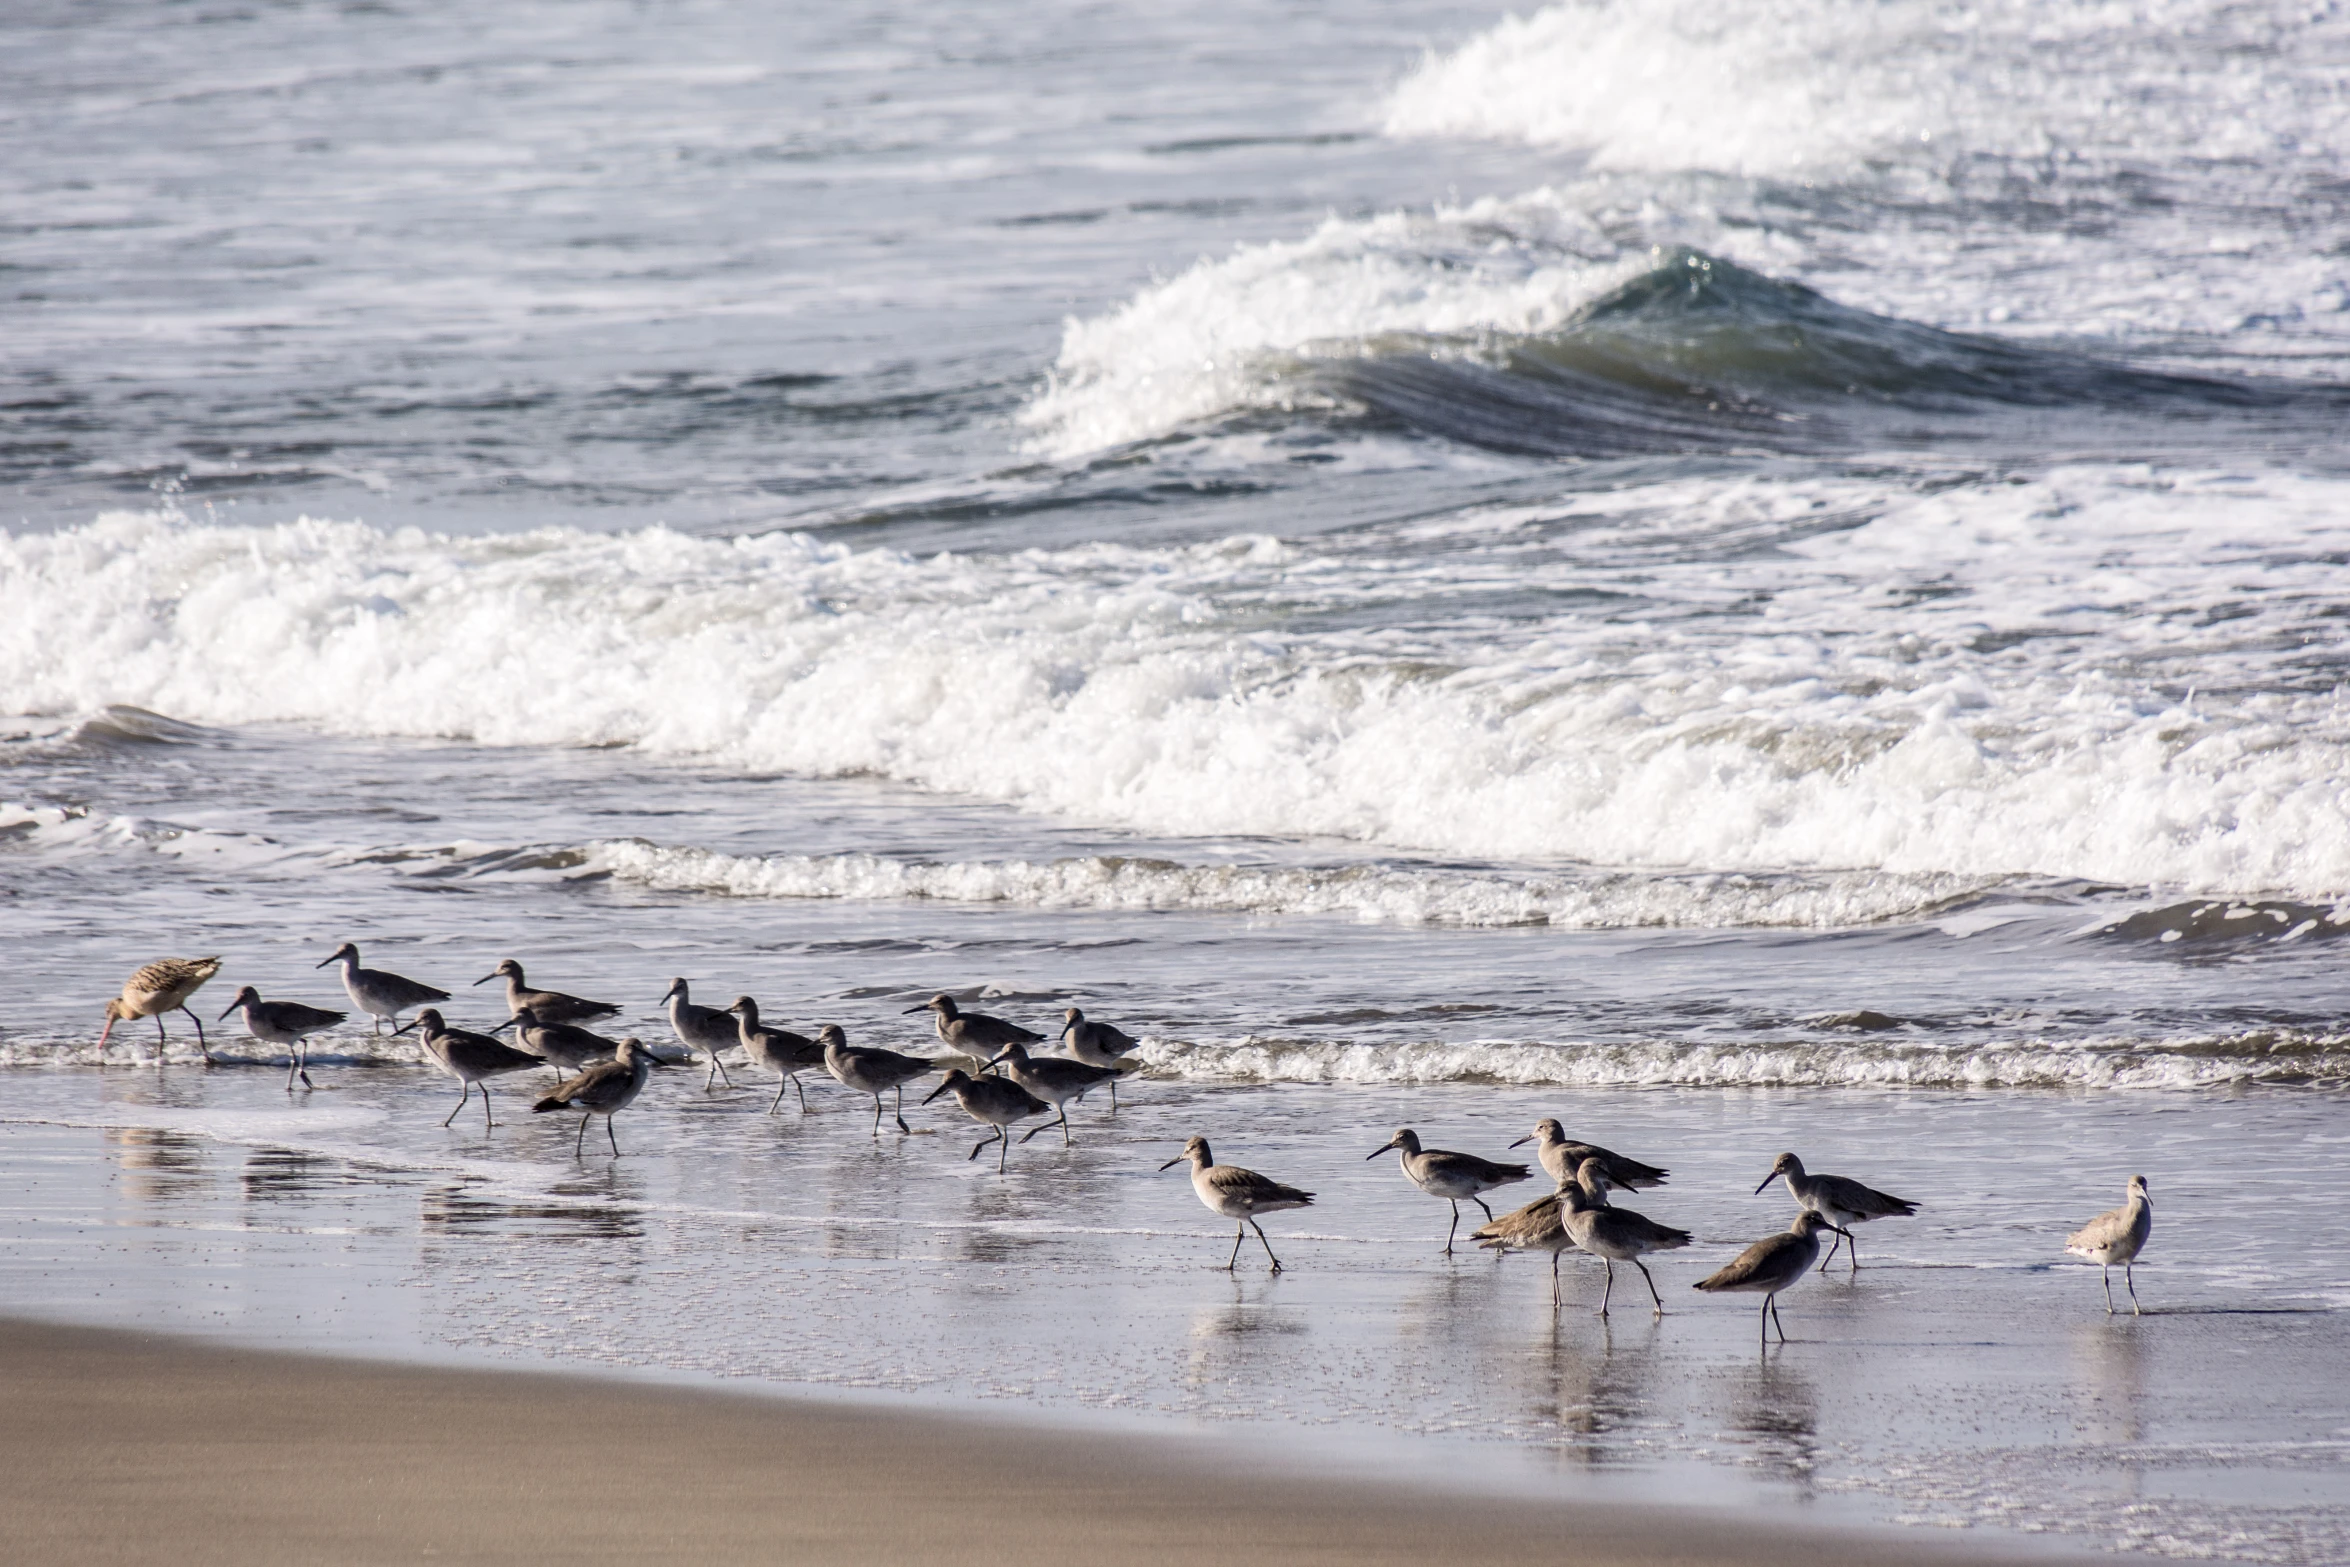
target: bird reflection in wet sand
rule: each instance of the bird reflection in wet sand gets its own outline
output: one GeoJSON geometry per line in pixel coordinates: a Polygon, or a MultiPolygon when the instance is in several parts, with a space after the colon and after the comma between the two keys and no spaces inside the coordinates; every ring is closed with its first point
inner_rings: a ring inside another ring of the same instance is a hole
{"type": "Polygon", "coordinates": [[[1818,1411],[1816,1390],[1809,1379],[1780,1359],[1772,1358],[1757,1362],[1745,1376],[1731,1414],[1733,1438],[1752,1453],[1758,1468],[1796,1484],[1799,1496],[1808,1499],[1812,1493],[1820,1458],[1821,1442],[1817,1432],[1818,1411]]]}
{"type": "Polygon", "coordinates": [[[1570,1438],[1561,1451],[1585,1464],[1596,1465],[1637,1457],[1632,1440],[1616,1441],[1620,1434],[1637,1428],[1648,1404],[1647,1385],[1652,1369],[1657,1326],[1654,1316],[1643,1327],[1618,1338],[1612,1319],[1601,1321],[1595,1348],[1586,1338],[1548,1331],[1529,1357],[1536,1396],[1530,1412],[1536,1425],[1553,1428],[1570,1438]]]}
{"type": "Polygon", "coordinates": [[[196,1195],[208,1183],[201,1141],[184,1134],[148,1128],[109,1128],[103,1133],[106,1144],[113,1149],[116,1165],[125,1174],[121,1189],[130,1197],[149,1201],[196,1195]]]}
{"type": "Polygon", "coordinates": [[[1196,1307],[1189,1327],[1185,1382],[1194,1391],[1224,1386],[1241,1387],[1276,1385],[1286,1373],[1280,1361],[1302,1349],[1301,1337],[1310,1333],[1310,1326],[1300,1313],[1274,1306],[1269,1275],[1251,1285],[1234,1278],[1230,1302],[1196,1307]]]}

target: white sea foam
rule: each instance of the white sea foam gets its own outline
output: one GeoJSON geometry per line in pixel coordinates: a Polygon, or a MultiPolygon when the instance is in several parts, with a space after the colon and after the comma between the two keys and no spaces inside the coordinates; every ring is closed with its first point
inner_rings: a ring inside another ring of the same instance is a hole
{"type": "Polygon", "coordinates": [[[1855,482],[1672,483],[1453,521],[1452,547],[1431,554],[1421,527],[1286,544],[1260,538],[1152,549],[1095,545],[982,559],[855,550],[788,535],[708,541],[661,530],[456,538],[322,521],[246,530],[141,514],[0,542],[0,688],[50,713],[128,702],[214,725],[283,719],[353,734],[462,736],[489,743],[613,744],[813,775],[874,774],[1150,834],[1328,836],[1471,858],[1711,873],[1887,874],[1912,880],[1850,906],[1895,909],[1940,878],[2058,877],[2325,900],[2350,887],[2350,724],[2328,670],[2332,559],[2350,549],[2343,485],[2328,480],[2084,470],[1916,497],[1855,482]],[[1486,614],[1498,594],[1529,610],[1486,614]]]}

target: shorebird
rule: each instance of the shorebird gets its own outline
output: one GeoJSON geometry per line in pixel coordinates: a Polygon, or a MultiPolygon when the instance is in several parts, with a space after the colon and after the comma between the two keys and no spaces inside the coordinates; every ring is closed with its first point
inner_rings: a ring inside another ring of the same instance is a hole
{"type": "Polygon", "coordinates": [[[577,1108],[583,1114],[575,1144],[575,1158],[584,1156],[584,1132],[592,1116],[604,1116],[614,1157],[620,1156],[610,1118],[633,1102],[642,1090],[651,1069],[664,1065],[634,1035],[621,1039],[616,1057],[595,1064],[563,1083],[533,1106],[534,1114],[577,1108]]]}
{"type": "Polygon", "coordinates": [[[1275,1274],[1284,1270],[1257,1221],[1257,1215],[1311,1206],[1315,1195],[1241,1167],[1215,1165],[1208,1140],[1195,1134],[1188,1139],[1183,1152],[1160,1167],[1161,1172],[1189,1160],[1191,1185],[1202,1204],[1218,1215],[1236,1219],[1235,1244],[1225,1272],[1236,1270],[1237,1256],[1248,1229],[1256,1230],[1275,1274]]]}
{"type": "Polygon", "coordinates": [[[1480,1193],[1528,1178],[1530,1171],[1525,1165],[1496,1163],[1473,1155],[1441,1150],[1423,1150],[1415,1132],[1408,1128],[1399,1130],[1389,1142],[1366,1156],[1374,1160],[1390,1150],[1400,1150],[1403,1172],[1418,1188],[1452,1203],[1452,1223],[1443,1253],[1450,1255],[1458,1221],[1458,1201],[1465,1199],[1475,1201],[1491,1222],[1494,1216],[1480,1193]]]}
{"type": "Polygon", "coordinates": [[[264,1001],[253,986],[242,986],[232,1004],[219,1016],[223,1019],[240,1010],[244,1011],[246,1027],[255,1038],[289,1048],[289,1074],[285,1090],[291,1094],[297,1075],[305,1088],[313,1086],[306,1072],[306,1036],[343,1022],[348,1014],[289,1001],[264,1001]]]}
{"type": "Polygon", "coordinates": [[[371,1015],[371,1032],[381,1034],[381,1019],[391,1019],[398,1034],[400,1013],[451,998],[447,992],[387,971],[361,968],[360,952],[355,944],[346,942],[315,968],[340,963],[343,986],[356,1007],[371,1015]]]}
{"type": "Polygon", "coordinates": [[[1003,1173],[1010,1143],[1005,1127],[1023,1118],[1046,1112],[1051,1107],[1011,1080],[995,1077],[974,1077],[959,1068],[948,1070],[943,1083],[921,1102],[926,1105],[944,1093],[952,1092],[967,1115],[994,1128],[992,1135],[975,1144],[967,1159],[974,1159],[991,1142],[999,1142],[999,1173],[1003,1173]]]}
{"type": "Polygon", "coordinates": [[[558,1077],[583,1071],[587,1066],[616,1056],[619,1043],[578,1026],[543,1020],[532,1007],[526,1006],[514,1015],[491,1029],[493,1034],[513,1027],[520,1045],[558,1073],[558,1077]]]}
{"type": "Polygon", "coordinates": [[[438,1009],[425,1007],[412,1022],[395,1028],[394,1037],[414,1029],[420,1030],[421,1043],[434,1062],[461,1083],[461,1099],[443,1123],[446,1128],[464,1108],[473,1086],[479,1084],[483,1093],[485,1130],[494,1127],[487,1078],[543,1065],[539,1057],[511,1047],[489,1035],[448,1027],[438,1009]]]}
{"type": "Polygon", "coordinates": [[[165,1012],[184,1011],[196,1025],[201,1053],[209,1064],[211,1059],[199,1016],[185,1005],[189,997],[219,972],[223,959],[213,956],[202,958],[165,958],[142,966],[127,979],[119,996],[106,1004],[104,1025],[98,1047],[101,1057],[115,1022],[154,1017],[159,1035],[157,1062],[162,1060],[162,1049],[168,1038],[162,1019],[165,1012]]]}
{"type": "Polygon", "coordinates": [[[1594,1157],[1601,1160],[1610,1185],[1630,1192],[1665,1184],[1669,1172],[1625,1157],[1598,1146],[1567,1139],[1558,1119],[1546,1118],[1538,1123],[1533,1133],[1510,1145],[1513,1149],[1534,1141],[1539,1165],[1559,1185],[1577,1182],[1583,1162],[1594,1157]]]}
{"type": "Polygon", "coordinates": [[[779,1075],[778,1092],[767,1114],[778,1114],[786,1086],[799,1095],[800,1110],[806,1111],[805,1095],[797,1076],[798,1070],[825,1066],[824,1046],[795,1033],[761,1025],[757,1001],[748,996],[740,996],[729,1010],[738,1018],[738,1039],[752,1064],[779,1075]]]}
{"type": "MultiPolygon", "coordinates": [[[[1060,1041],[1074,1058],[1090,1066],[1131,1070],[1135,1064],[1126,1059],[1139,1049],[1139,1042],[1114,1026],[1087,1019],[1081,1010],[1073,1007],[1065,1009],[1060,1041]]],[[[1114,1079],[1109,1083],[1112,1112],[1117,1110],[1117,1083],[1114,1079]]]]}
{"type": "Polygon", "coordinates": [[[501,978],[505,979],[510,1014],[517,1014],[528,1007],[545,1023],[579,1024],[616,1016],[622,1011],[618,1005],[586,1000],[566,993],[533,989],[527,986],[522,965],[510,958],[502,961],[492,973],[475,982],[476,986],[501,978]]]}
{"type": "Polygon", "coordinates": [[[1560,1256],[1577,1245],[1564,1224],[1564,1202],[1567,1186],[1490,1221],[1472,1233],[1473,1240],[1504,1253],[1515,1250],[1549,1253],[1551,1259],[1551,1299],[1555,1313],[1561,1306],[1560,1256]]]}
{"type": "Polygon", "coordinates": [[[988,1062],[1012,1044],[1026,1045],[1043,1041],[1041,1035],[1000,1018],[985,1014],[961,1012],[953,996],[940,992],[921,1005],[907,1009],[907,1016],[924,1011],[934,1011],[937,1035],[949,1048],[981,1062],[988,1062]]]}
{"type": "Polygon", "coordinates": [[[1014,1043],[988,1064],[1006,1063],[1010,1079],[1037,1098],[1045,1101],[1058,1111],[1057,1119],[1035,1128],[1022,1138],[1023,1143],[1056,1124],[1063,1130],[1065,1147],[1071,1143],[1065,1107],[1072,1102],[1081,1102],[1084,1095],[1105,1082],[1115,1085],[1119,1070],[1056,1057],[1030,1058],[1024,1045],[1014,1043]]]}
{"type": "Polygon", "coordinates": [[[1729,1264],[1691,1287],[1708,1292],[1758,1292],[1764,1294],[1762,1337],[1766,1349],[1771,1327],[1777,1324],[1782,1344],[1787,1340],[1775,1306],[1775,1295],[1802,1278],[1818,1256],[1817,1234],[1821,1229],[1839,1229],[1814,1209],[1803,1208],[1788,1229],[1755,1242],[1729,1264]]]}
{"type": "Polygon", "coordinates": [[[706,1091],[714,1081],[723,1081],[732,1086],[720,1057],[724,1051],[735,1048],[740,1042],[736,1020],[728,1011],[700,1006],[691,1001],[687,978],[678,977],[661,1000],[668,1008],[673,1030],[680,1043],[707,1056],[710,1069],[705,1081],[706,1091]]]}
{"type": "Polygon", "coordinates": [[[912,1056],[878,1048],[848,1046],[843,1029],[829,1023],[821,1029],[817,1040],[822,1047],[824,1065],[829,1074],[845,1087],[872,1095],[875,1107],[872,1135],[877,1138],[882,1112],[881,1093],[888,1090],[895,1094],[896,1122],[902,1132],[911,1132],[902,1115],[902,1086],[934,1070],[934,1063],[928,1058],[912,1056]]]}
{"type": "Polygon", "coordinates": [[[2066,1251],[2100,1263],[2110,1315],[2116,1313],[2110,1290],[2110,1266],[2117,1261],[2125,1267],[2125,1283],[2133,1303],[2133,1315],[2143,1314],[2134,1290],[2134,1260],[2150,1237],[2152,1218],[2148,1185],[2144,1175],[2133,1175],[2129,1181],[2125,1206],[2104,1212],[2067,1238],[2066,1251]]]}
{"type": "Polygon", "coordinates": [[[1850,1243],[1850,1271],[1857,1273],[1857,1246],[1849,1226],[1877,1218],[1914,1216],[1918,1204],[1874,1190],[1854,1180],[1838,1176],[1808,1174],[1797,1155],[1785,1151],[1776,1160],[1771,1172],[1756,1189],[1757,1195],[1782,1175],[1801,1207],[1820,1213],[1843,1240],[1831,1244],[1828,1256],[1819,1263],[1824,1272],[1838,1245],[1850,1243]]]}
{"type": "Polygon", "coordinates": [[[1606,1262],[1608,1279],[1599,1314],[1606,1317],[1612,1290],[1614,1260],[1628,1260],[1640,1269],[1651,1291],[1656,1316],[1665,1314],[1654,1281],[1641,1258],[1648,1253],[1681,1248],[1691,1240],[1690,1232],[1661,1225],[1634,1211],[1611,1206],[1605,1197],[1609,1179],[1604,1159],[1594,1156],[1582,1162],[1575,1185],[1561,1189],[1564,1226],[1576,1245],[1606,1262]]]}

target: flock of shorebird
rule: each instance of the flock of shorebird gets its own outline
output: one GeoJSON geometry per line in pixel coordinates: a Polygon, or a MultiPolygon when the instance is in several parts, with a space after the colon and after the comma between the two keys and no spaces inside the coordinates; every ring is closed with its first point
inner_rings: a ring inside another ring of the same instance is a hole
{"type": "MultiPolygon", "coordinates": [[[[1031,1056],[1045,1037],[1002,1018],[963,1010],[943,992],[907,1012],[931,1012],[939,1040],[968,1063],[850,1045],[838,1025],[825,1025],[814,1040],[761,1023],[757,1001],[745,995],[723,1010],[695,1004],[682,977],[661,997],[679,1044],[708,1058],[705,1087],[727,1077],[722,1055],[736,1048],[779,1080],[768,1114],[778,1113],[787,1091],[807,1102],[797,1074],[816,1069],[874,1101],[873,1136],[879,1137],[885,1092],[902,1132],[904,1086],[943,1069],[944,1079],[922,1102],[951,1093],[967,1116],[991,1128],[966,1158],[994,1144],[1004,1170],[1013,1124],[1050,1113],[1020,1141],[1057,1126],[1069,1143],[1068,1106],[1106,1085],[1115,1110],[1117,1078],[1135,1066],[1136,1039],[1067,1007],[1059,1039],[1068,1056],[1031,1056]]],[[[317,966],[337,965],[352,1004],[398,1036],[416,1029],[428,1058],[461,1084],[460,1099],[442,1125],[451,1125],[479,1086],[486,1128],[493,1126],[488,1078],[545,1066],[556,1070],[559,1085],[533,1104],[534,1112],[579,1111],[575,1156],[583,1156],[586,1128],[601,1115],[614,1156],[620,1153],[611,1119],[637,1099],[653,1069],[666,1065],[637,1037],[610,1040],[583,1025],[619,1015],[619,1005],[531,987],[519,962],[507,958],[476,985],[504,979],[509,1017],[485,1034],[451,1026],[434,1004],[452,999],[447,991],[362,964],[358,947],[346,942],[317,966]],[[516,1045],[493,1037],[512,1029],[516,1045]]],[[[1602,1259],[1608,1276],[1599,1311],[1607,1315],[1618,1260],[1639,1268],[1660,1316],[1665,1307],[1643,1257],[1686,1246],[1692,1235],[1610,1202],[1610,1190],[1637,1192],[1666,1183],[1668,1171],[1567,1137],[1558,1121],[1545,1118],[1526,1139],[1555,1191],[1496,1218],[1482,1194],[1530,1177],[1529,1166],[1423,1146],[1413,1129],[1402,1129],[1368,1157],[1397,1152],[1410,1183],[1452,1205],[1444,1253],[1452,1254],[1463,1201],[1475,1202],[1488,1221],[1470,1237],[1489,1249],[1549,1254],[1554,1311],[1561,1304],[1559,1257],[1572,1248],[1602,1259]]],[[[1791,1151],[1781,1154],[1755,1193],[1782,1179],[1799,1207],[1795,1219],[1692,1287],[1702,1291],[1760,1294],[1764,1344],[1779,1322],[1775,1297],[1844,1247],[1857,1274],[1857,1224],[1915,1214],[1918,1205],[1842,1176],[1811,1174],[1791,1151]],[[1822,1259],[1818,1237],[1824,1229],[1837,1237],[1822,1259]]],[[[1313,1205],[1314,1194],[1237,1166],[1217,1164],[1207,1139],[1196,1135],[1161,1170],[1189,1162],[1194,1193],[1209,1210],[1237,1224],[1228,1272],[1254,1229],[1276,1274],[1282,1270],[1258,1217],[1313,1205]]],[[[221,959],[164,959],[140,968],[106,1006],[100,1058],[116,1022],[152,1017],[163,1041],[165,1014],[184,1011],[194,1022],[204,1059],[214,1059],[189,997],[219,972],[221,959]]],[[[2100,1263],[2111,1315],[2110,1267],[2120,1265],[2136,1313],[2133,1264],[2151,1233],[2151,1206],[2144,1176],[2131,1176],[2125,1206],[2101,1214],[2068,1238],[2066,1251],[2100,1263]]],[[[265,999],[248,984],[220,1017],[241,1011],[252,1036],[288,1050],[287,1091],[309,1085],[306,1039],[347,1019],[345,1012],[265,999]]]]}

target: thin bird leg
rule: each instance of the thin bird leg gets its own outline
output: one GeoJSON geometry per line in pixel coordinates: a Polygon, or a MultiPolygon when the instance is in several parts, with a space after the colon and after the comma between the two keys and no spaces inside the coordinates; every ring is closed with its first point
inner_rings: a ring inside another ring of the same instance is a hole
{"type": "Polygon", "coordinates": [[[896,1123],[902,1133],[910,1134],[910,1128],[905,1121],[902,1114],[902,1095],[903,1089],[901,1084],[894,1089],[894,1106],[896,1123]]]}
{"type": "Polygon", "coordinates": [[[158,1030],[159,1041],[158,1048],[159,1058],[168,1038],[167,1032],[163,1020],[163,1014],[157,1013],[154,1017],[158,1030]]]}
{"type": "Polygon", "coordinates": [[[1492,1222],[1494,1217],[1490,1208],[1480,1196],[1472,1196],[1471,1200],[1476,1202],[1485,1215],[1488,1223],[1492,1222]]]}
{"type": "Polygon", "coordinates": [[[2134,1290],[2134,1260],[2125,1263],[2125,1283],[2133,1303],[2133,1316],[2142,1315],[2142,1309],[2134,1290]]]}
{"type": "Polygon", "coordinates": [[[381,1031],[381,1018],[375,1014],[370,1013],[371,1021],[371,1036],[380,1037],[381,1031]]]}
{"type": "Polygon", "coordinates": [[[1770,1319],[1770,1299],[1767,1295],[1760,1311],[1761,1329],[1761,1345],[1766,1352],[1769,1341],[1770,1319]]]}
{"type": "Polygon", "coordinates": [[[781,1103],[787,1086],[792,1080],[787,1073],[779,1083],[777,1093],[767,1114],[772,1115],[779,1113],[781,1103]]]}
{"type": "Polygon", "coordinates": [[[1603,1290],[1603,1303],[1598,1313],[1604,1317],[1608,1315],[1610,1301],[1612,1297],[1613,1270],[1612,1259],[1602,1258],[1606,1269],[1606,1284],[1603,1290]]]}
{"type": "Polygon", "coordinates": [[[991,1142],[1003,1134],[999,1127],[994,1134],[979,1141],[967,1156],[967,1161],[975,1160],[979,1153],[991,1142]]]}
{"type": "Polygon", "coordinates": [[[294,1092],[295,1077],[299,1059],[298,1052],[299,1048],[298,1043],[289,1052],[289,1071],[284,1090],[290,1095],[294,1092]]]}
{"type": "Polygon", "coordinates": [[[1034,1128],[1020,1140],[1023,1145],[1041,1132],[1052,1128],[1056,1124],[1051,1121],[1047,1121],[1034,1128]]]}
{"type": "Polygon", "coordinates": [[[1112,1114],[1116,1113],[1118,1109],[1116,1079],[1111,1079],[1110,1088],[1112,1103],[1112,1114]]]}
{"type": "Polygon", "coordinates": [[[705,1091],[707,1092],[715,1085],[717,1077],[718,1059],[715,1051],[708,1054],[708,1068],[705,1079],[705,1091]]]}
{"type": "Polygon", "coordinates": [[[314,1087],[307,1074],[307,1044],[305,1038],[297,1041],[296,1048],[299,1053],[297,1058],[299,1063],[298,1070],[300,1079],[305,1089],[310,1089],[314,1087]]]}
{"type": "Polygon", "coordinates": [[[883,1108],[880,1096],[876,1092],[873,1097],[875,1102],[875,1111],[871,1134],[872,1138],[877,1141],[883,1108]]]}
{"type": "Polygon", "coordinates": [[[793,1089],[797,1095],[799,1108],[802,1114],[807,1113],[807,1107],[803,1088],[795,1071],[787,1075],[793,1089]]]}
{"type": "Polygon", "coordinates": [[[1252,1217],[1248,1221],[1251,1228],[1255,1229],[1271,1263],[1272,1271],[1278,1273],[1285,1270],[1277,1257],[1272,1253],[1269,1242],[1261,1228],[1252,1217]]]}
{"type": "Polygon", "coordinates": [[[494,1121],[491,1114],[490,1097],[490,1092],[485,1081],[480,1087],[483,1097],[485,1120],[485,1131],[494,1128],[494,1121]]]}
{"type": "Polygon", "coordinates": [[[471,1085],[461,1079],[461,1096],[458,1105],[452,1109],[448,1118],[444,1120],[444,1128],[448,1127],[467,1103],[469,1098],[471,1085]]]}
{"type": "Polygon", "coordinates": [[[575,1140],[575,1159],[584,1158],[584,1132],[591,1118],[590,1114],[584,1113],[575,1140]]]}
{"type": "Polygon", "coordinates": [[[1060,1106],[1060,1112],[1058,1123],[1063,1132],[1065,1147],[1072,1146],[1066,1107],[1066,1102],[1060,1106]]]}
{"type": "Polygon", "coordinates": [[[1555,1315],[1562,1305],[1560,1270],[1560,1252],[1553,1251],[1551,1298],[1555,1315]]]}
{"type": "Polygon", "coordinates": [[[200,1017],[184,1005],[179,1010],[186,1012],[195,1024],[199,1039],[200,1050],[209,1065],[211,1060],[200,1017]]]}
{"type": "Polygon", "coordinates": [[[999,1148],[999,1174],[1005,1173],[1006,1161],[1011,1143],[1007,1128],[998,1128],[999,1148]]]}
{"type": "Polygon", "coordinates": [[[614,1131],[612,1117],[608,1115],[606,1119],[608,1139],[610,1142],[612,1154],[615,1158],[621,1154],[617,1146],[616,1135],[614,1131]]]}
{"type": "Polygon", "coordinates": [[[1772,1321],[1777,1330],[1782,1344],[1787,1342],[1782,1319],[1776,1307],[1775,1292],[1766,1296],[1766,1304],[1769,1308],[1772,1321]]]}
{"type": "Polygon", "coordinates": [[[1451,1255],[1453,1251],[1453,1242],[1454,1236],[1457,1231],[1458,1217],[1458,1207],[1457,1200],[1451,1200],[1452,1219],[1443,1253],[1445,1255],[1451,1255]]]}
{"type": "Polygon", "coordinates": [[[1830,1252],[1822,1258],[1818,1271],[1823,1274],[1827,1271],[1828,1266],[1837,1250],[1843,1243],[1843,1237],[1839,1234],[1831,1243],[1830,1252]]]}
{"type": "Polygon", "coordinates": [[[1849,1274],[1857,1274],[1857,1241],[1856,1236],[1846,1237],[1845,1248],[1850,1263],[1849,1274]]]}
{"type": "Polygon", "coordinates": [[[1653,1277],[1638,1258],[1633,1258],[1635,1266],[1639,1268],[1647,1282],[1652,1294],[1652,1298],[1655,1302],[1656,1314],[1660,1315],[1664,1314],[1660,1296],[1657,1292],[1653,1277]]]}
{"type": "Polygon", "coordinates": [[[1236,1222],[1235,1244],[1226,1269],[1227,1273],[1236,1271],[1237,1253],[1245,1239],[1246,1229],[1242,1223],[1236,1222]]]}
{"type": "Polygon", "coordinates": [[[2110,1264],[2102,1264],[2101,1269],[2101,1275],[2104,1285],[2105,1294],[2108,1304],[2109,1316],[2116,1314],[2114,1303],[2110,1291],[2110,1264]]]}

